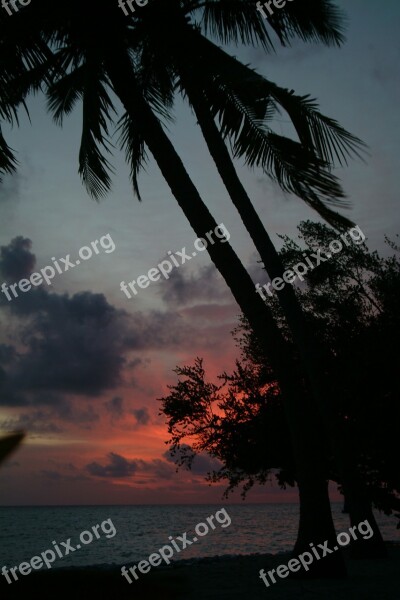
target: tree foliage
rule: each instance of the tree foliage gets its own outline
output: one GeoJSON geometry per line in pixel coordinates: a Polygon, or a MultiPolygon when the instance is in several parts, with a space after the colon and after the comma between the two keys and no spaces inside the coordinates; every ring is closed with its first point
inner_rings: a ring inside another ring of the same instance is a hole
{"type": "MultiPolygon", "coordinates": [[[[338,421],[341,432],[356,450],[358,465],[375,506],[389,514],[400,509],[399,445],[397,439],[400,415],[398,372],[400,320],[398,310],[400,287],[400,270],[399,247],[386,238],[387,247],[393,253],[385,257],[369,251],[365,243],[344,245],[342,251],[309,272],[304,283],[295,289],[315,336],[328,348],[325,365],[336,394],[338,421]]],[[[167,418],[170,436],[169,442],[179,464],[190,464],[196,453],[207,452],[221,461],[221,469],[209,474],[209,481],[228,481],[227,492],[242,484],[244,495],[255,482],[263,484],[270,478],[275,478],[281,486],[294,485],[293,457],[280,392],[267,356],[263,355],[256,338],[244,320],[235,333],[241,356],[231,374],[221,374],[218,385],[208,382],[202,360],[198,357],[193,365],[175,369],[180,381],[170,387],[170,394],[162,399],[162,412],[167,418]]],[[[329,252],[329,244],[337,239],[337,233],[326,225],[304,221],[299,227],[299,243],[283,235],[284,244],[280,254],[285,267],[289,268],[318,250],[325,256],[329,252]]],[[[316,452],[326,452],[327,478],[341,484],[327,449],[321,441],[316,442],[316,452]]],[[[289,333],[276,298],[267,298],[282,331],[288,339],[289,333]]],[[[299,392],[307,396],[307,382],[299,382],[299,392]]]]}

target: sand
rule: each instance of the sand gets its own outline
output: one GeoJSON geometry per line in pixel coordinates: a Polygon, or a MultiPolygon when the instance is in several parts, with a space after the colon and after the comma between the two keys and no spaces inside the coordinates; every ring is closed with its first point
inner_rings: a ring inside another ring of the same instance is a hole
{"type": "Polygon", "coordinates": [[[2,578],[0,585],[0,595],[1,599],[74,600],[159,600],[296,600],[400,600],[400,545],[389,544],[389,558],[385,560],[367,560],[353,561],[345,554],[349,575],[345,580],[312,580],[284,579],[267,588],[259,578],[258,572],[262,568],[268,570],[288,562],[290,554],[210,558],[193,561],[182,561],[165,568],[158,568],[131,585],[121,576],[119,568],[87,568],[61,569],[31,574],[10,585],[2,578]]]}

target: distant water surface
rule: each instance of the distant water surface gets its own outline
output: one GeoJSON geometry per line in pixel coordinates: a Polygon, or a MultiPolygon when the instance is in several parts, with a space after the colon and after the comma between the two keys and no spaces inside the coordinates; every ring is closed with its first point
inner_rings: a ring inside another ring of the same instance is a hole
{"type": "MultiPolygon", "coordinates": [[[[291,504],[252,504],[222,505],[182,505],[47,507],[0,507],[0,570],[3,565],[14,566],[53,547],[52,541],[61,542],[70,538],[73,546],[79,544],[79,533],[110,518],[118,533],[108,540],[100,530],[101,537],[53,563],[54,567],[114,564],[123,564],[143,560],[169,542],[168,537],[181,535],[186,531],[190,540],[195,536],[194,527],[221,508],[225,507],[232,521],[230,526],[223,529],[218,523],[216,528],[174,557],[174,560],[196,558],[209,556],[260,553],[275,553],[292,549],[298,523],[298,506],[291,504]]],[[[376,514],[384,539],[400,541],[400,531],[396,529],[396,519],[376,514]]],[[[341,514],[342,504],[333,504],[336,532],[345,531],[349,528],[348,515],[341,514]]]]}

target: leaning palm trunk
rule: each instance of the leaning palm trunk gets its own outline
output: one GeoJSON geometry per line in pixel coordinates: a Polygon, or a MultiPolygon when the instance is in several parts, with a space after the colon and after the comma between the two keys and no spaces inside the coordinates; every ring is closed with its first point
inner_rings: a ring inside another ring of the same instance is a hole
{"type": "MultiPolygon", "coordinates": [[[[208,251],[213,262],[225,280],[242,311],[258,338],[265,351],[269,355],[285,399],[285,407],[292,439],[294,453],[297,465],[297,478],[302,505],[301,510],[301,541],[297,543],[296,550],[307,547],[310,542],[318,543],[327,540],[334,544],[335,534],[326,488],[325,469],[315,445],[315,432],[312,427],[312,419],[308,418],[301,398],[300,387],[296,383],[300,378],[290,352],[269,310],[255,293],[253,282],[229,243],[216,245],[209,245],[208,251]],[[314,495],[319,487],[318,500],[324,499],[316,504],[314,495]]],[[[150,151],[154,157],[173,194],[195,232],[200,238],[218,225],[203,202],[176,152],[157,119],[143,98],[132,72],[130,61],[123,50],[114,49],[115,55],[107,62],[107,71],[114,90],[123,104],[126,111],[136,122],[150,151]]],[[[316,564],[315,574],[328,576],[343,575],[346,570],[341,555],[337,553],[330,558],[316,564]]]]}
{"type": "MultiPolygon", "coordinates": [[[[374,531],[374,536],[367,540],[361,540],[353,544],[352,550],[355,557],[379,557],[387,555],[382,537],[371,508],[365,488],[356,468],[356,460],[350,444],[341,434],[340,427],[334,409],[334,400],[328,383],[324,375],[325,363],[323,350],[312,336],[293,289],[290,285],[284,287],[278,294],[279,300],[308,376],[316,403],[316,407],[327,430],[342,482],[349,504],[350,521],[353,526],[367,519],[374,531]]],[[[265,228],[237,174],[231,158],[206,102],[202,90],[191,87],[190,83],[185,80],[185,88],[211,155],[228,192],[244,223],[271,279],[282,276],[284,269],[279,256],[265,228]]]]}

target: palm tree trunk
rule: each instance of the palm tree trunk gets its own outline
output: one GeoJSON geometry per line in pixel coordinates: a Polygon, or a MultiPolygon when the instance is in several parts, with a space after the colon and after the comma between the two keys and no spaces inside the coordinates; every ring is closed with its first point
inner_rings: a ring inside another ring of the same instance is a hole
{"type": "MultiPolygon", "coordinates": [[[[237,256],[228,243],[208,245],[207,249],[213,262],[225,280],[242,311],[271,360],[284,396],[285,408],[291,433],[295,458],[298,466],[298,484],[302,491],[302,499],[309,497],[313,494],[315,486],[309,486],[309,482],[324,479],[324,469],[317,449],[313,446],[312,441],[315,437],[305,413],[296,379],[297,368],[270,312],[255,292],[253,282],[237,256]]],[[[186,171],[182,162],[160,124],[138,89],[130,61],[122,46],[119,50],[114,47],[114,55],[106,65],[109,77],[113,87],[128,114],[137,121],[147,146],[152,154],[178,203],[198,237],[203,237],[205,233],[217,227],[216,223],[186,171]]],[[[329,505],[325,504],[312,507],[320,513],[320,522],[326,524],[324,531],[312,539],[313,543],[327,540],[332,542],[335,536],[329,505]]],[[[329,563],[329,575],[345,573],[345,566],[340,553],[335,553],[335,560],[329,563]]],[[[310,541],[314,531],[309,536],[310,541]]]]}
{"type": "MultiPolygon", "coordinates": [[[[365,488],[356,468],[356,460],[350,445],[340,433],[340,425],[334,411],[334,401],[329,384],[324,376],[326,354],[313,337],[308,327],[302,310],[291,285],[286,285],[278,294],[279,300],[296,344],[313,390],[317,409],[328,432],[345,491],[352,500],[350,504],[350,517],[352,526],[367,519],[375,531],[371,540],[361,540],[353,546],[354,555],[381,557],[387,554],[383,540],[369,503],[365,488]]],[[[248,231],[271,279],[282,276],[284,269],[279,256],[263,224],[237,174],[231,158],[206,102],[201,89],[192,88],[189,81],[185,80],[185,88],[194,110],[208,148],[226,188],[248,231]]]]}

